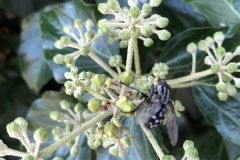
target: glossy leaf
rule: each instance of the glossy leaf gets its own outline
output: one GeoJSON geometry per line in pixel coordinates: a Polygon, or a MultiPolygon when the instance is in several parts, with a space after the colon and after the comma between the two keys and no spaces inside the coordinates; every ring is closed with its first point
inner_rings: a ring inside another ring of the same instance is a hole
{"type": "MultiPolygon", "coordinates": [[[[65,35],[63,32],[63,28],[65,25],[69,25],[73,26],[74,20],[80,17],[84,21],[90,18],[95,21],[94,12],[93,7],[87,4],[81,0],[75,0],[70,2],[59,5],[57,5],[47,8],[41,12],[41,26],[43,37],[42,35],[43,41],[43,46],[44,52],[46,57],[49,61],[50,66],[53,71],[54,76],[57,81],[62,82],[64,78],[63,79],[63,75],[66,70],[65,66],[53,64],[52,60],[53,56],[59,53],[66,54],[72,51],[68,49],[59,50],[54,47],[54,42],[58,39],[63,35],[65,35]]],[[[118,54],[118,46],[116,42],[112,45],[107,44],[106,38],[101,38],[94,46],[94,50],[101,59],[108,63],[109,56],[113,55],[118,54]]],[[[103,70],[92,60],[88,57],[82,57],[77,61],[77,65],[79,68],[79,70],[88,70],[96,72],[103,72],[103,70]]]]}
{"type": "MultiPolygon", "coordinates": [[[[52,111],[60,111],[59,101],[63,99],[68,100],[71,102],[72,99],[64,94],[64,93],[59,92],[49,91],[45,93],[44,93],[42,97],[41,98],[36,100],[32,105],[27,116],[27,118],[30,123],[31,129],[32,129],[29,134],[31,135],[35,129],[40,128],[38,127],[43,127],[47,129],[48,129],[50,133],[52,128],[57,127],[57,126],[62,127],[61,123],[57,123],[50,119],[48,114],[52,111]]],[[[67,160],[74,160],[75,158],[87,160],[90,160],[91,155],[91,151],[87,145],[86,138],[84,134],[82,134],[80,139],[79,150],[80,151],[77,157],[71,157],[69,154],[69,148],[65,145],[50,155],[47,159],[51,159],[56,156],[59,156],[67,160]]],[[[51,136],[48,141],[44,146],[50,145],[50,144],[54,143],[52,136],[51,136]]]]}
{"type": "Polygon", "coordinates": [[[19,50],[19,63],[22,75],[24,79],[30,88],[36,92],[38,92],[52,77],[51,71],[46,61],[44,56],[43,51],[41,44],[41,31],[40,27],[39,14],[35,14],[25,18],[22,23],[21,44],[19,50]]]}
{"type": "Polygon", "coordinates": [[[240,22],[240,11],[237,5],[239,5],[239,1],[237,0],[231,2],[230,0],[213,0],[215,1],[209,0],[191,0],[190,3],[195,7],[198,12],[206,17],[211,25],[215,27],[224,26],[230,26],[240,22]],[[236,4],[236,9],[235,7],[236,4]]]}

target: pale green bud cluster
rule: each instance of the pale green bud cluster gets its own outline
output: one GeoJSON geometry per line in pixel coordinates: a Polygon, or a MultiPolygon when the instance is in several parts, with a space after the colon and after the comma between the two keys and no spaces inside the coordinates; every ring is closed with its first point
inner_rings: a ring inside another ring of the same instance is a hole
{"type": "Polygon", "coordinates": [[[139,79],[136,80],[136,88],[141,92],[147,94],[149,94],[150,89],[152,84],[156,83],[155,82],[155,78],[151,75],[145,75],[143,76],[139,79]]]}
{"type": "Polygon", "coordinates": [[[138,0],[129,0],[128,2],[129,8],[121,8],[117,0],[109,0],[105,3],[100,3],[98,6],[98,10],[103,14],[110,14],[114,16],[114,19],[106,20],[108,19],[103,19],[98,22],[98,26],[103,33],[109,33],[116,32],[120,40],[120,48],[126,48],[128,41],[131,37],[138,38],[144,41],[144,45],[149,48],[153,44],[153,40],[149,37],[155,34],[159,37],[159,39],[163,41],[168,40],[171,36],[170,32],[164,29],[168,25],[169,21],[168,19],[157,14],[151,15],[152,9],[153,7],[157,7],[161,4],[162,0],[152,0],[148,3],[143,4],[141,8],[138,7],[138,0]]]}
{"type": "Polygon", "coordinates": [[[184,156],[186,160],[199,160],[199,157],[198,152],[194,145],[194,142],[189,140],[186,140],[183,145],[183,148],[185,152],[184,156]]]}
{"type": "Polygon", "coordinates": [[[167,64],[163,63],[156,63],[152,69],[152,74],[153,74],[155,78],[164,79],[165,79],[168,74],[169,66],[168,68],[167,64]]]}
{"type": "Polygon", "coordinates": [[[109,60],[109,63],[111,67],[120,67],[122,65],[123,61],[122,60],[122,56],[118,55],[114,55],[116,56],[111,56],[109,60]]]}
{"type": "Polygon", "coordinates": [[[218,75],[219,81],[216,85],[216,89],[218,92],[218,96],[219,100],[224,101],[228,100],[228,96],[235,97],[237,94],[237,88],[239,88],[238,79],[232,74],[239,72],[239,69],[240,63],[235,62],[231,62],[235,57],[240,55],[240,47],[237,47],[234,52],[227,52],[225,48],[222,45],[225,38],[225,36],[223,32],[218,32],[214,33],[213,37],[209,37],[209,36],[203,40],[199,41],[198,45],[192,42],[187,47],[187,51],[192,54],[196,54],[198,49],[206,53],[207,55],[204,59],[204,63],[209,66],[210,66],[210,68],[213,73],[218,75]],[[232,81],[234,81],[234,85],[233,86],[232,81]]]}
{"type": "Polygon", "coordinates": [[[116,103],[116,104],[122,112],[126,113],[130,113],[136,109],[136,107],[135,103],[131,101],[126,97],[120,97],[120,98],[116,103]]]}

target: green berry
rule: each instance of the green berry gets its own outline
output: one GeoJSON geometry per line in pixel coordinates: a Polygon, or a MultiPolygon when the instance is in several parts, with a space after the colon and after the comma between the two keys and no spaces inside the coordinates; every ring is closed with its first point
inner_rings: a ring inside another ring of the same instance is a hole
{"type": "Polygon", "coordinates": [[[53,61],[57,64],[63,64],[64,62],[64,55],[58,54],[53,57],[53,61]]]}
{"type": "Polygon", "coordinates": [[[147,38],[145,39],[144,40],[144,46],[147,47],[151,47],[153,44],[154,43],[152,39],[151,38],[147,38]]]}
{"type": "Polygon", "coordinates": [[[98,99],[94,97],[89,100],[87,105],[89,110],[92,112],[96,112],[100,110],[101,106],[101,101],[98,99]]]}
{"type": "Polygon", "coordinates": [[[222,92],[226,92],[227,90],[227,84],[221,81],[217,83],[216,86],[217,91],[222,92]]]}
{"type": "Polygon", "coordinates": [[[113,123],[111,122],[107,122],[104,126],[104,132],[107,136],[112,137],[116,137],[118,135],[119,131],[118,127],[113,123]]]}
{"type": "Polygon", "coordinates": [[[119,77],[120,81],[125,84],[128,85],[130,85],[135,79],[133,72],[129,72],[125,71],[121,73],[119,77]]]}
{"type": "Polygon", "coordinates": [[[228,98],[228,94],[225,92],[219,92],[218,95],[219,100],[222,101],[227,101],[228,98]]]}
{"type": "Polygon", "coordinates": [[[190,54],[195,54],[197,51],[197,45],[194,43],[192,42],[188,44],[187,47],[187,52],[192,53],[190,54]]]}
{"type": "Polygon", "coordinates": [[[211,67],[211,71],[215,74],[219,73],[221,69],[219,64],[213,64],[211,67]]]}
{"type": "Polygon", "coordinates": [[[126,41],[130,39],[131,37],[131,32],[129,30],[125,29],[123,31],[122,29],[119,33],[120,40],[121,39],[124,41],[126,41]]]}
{"type": "Polygon", "coordinates": [[[141,27],[141,34],[144,36],[148,37],[152,35],[153,33],[153,28],[149,25],[143,25],[145,26],[141,27]]]}
{"type": "Polygon", "coordinates": [[[33,136],[35,141],[41,143],[45,142],[48,138],[48,131],[47,130],[43,128],[40,128],[35,131],[33,136]]]}
{"type": "Polygon", "coordinates": [[[141,11],[137,6],[135,7],[131,7],[129,13],[130,17],[135,18],[136,18],[140,15],[141,11]]]}
{"type": "Polygon", "coordinates": [[[233,73],[237,71],[238,68],[237,63],[233,62],[232,62],[228,64],[227,67],[229,73],[233,73]]]}

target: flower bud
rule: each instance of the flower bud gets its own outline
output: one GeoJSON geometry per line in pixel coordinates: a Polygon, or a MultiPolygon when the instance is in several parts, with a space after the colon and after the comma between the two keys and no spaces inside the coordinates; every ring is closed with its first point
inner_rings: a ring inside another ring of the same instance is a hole
{"type": "Polygon", "coordinates": [[[186,51],[192,54],[196,54],[197,50],[198,49],[196,44],[192,42],[188,44],[186,49],[188,50],[186,51]]]}
{"type": "Polygon", "coordinates": [[[169,67],[164,63],[156,63],[152,69],[152,73],[156,78],[165,79],[168,74],[169,67]]]}
{"type": "Polygon", "coordinates": [[[188,148],[185,152],[186,157],[190,159],[198,157],[198,152],[196,148],[192,147],[190,148],[188,148]]]}
{"type": "Polygon", "coordinates": [[[19,138],[17,137],[21,136],[22,129],[20,125],[19,124],[15,122],[13,122],[9,123],[6,127],[7,131],[9,135],[9,137],[14,138],[19,138]]]}
{"type": "Polygon", "coordinates": [[[166,28],[164,27],[168,26],[169,22],[168,18],[163,17],[159,17],[156,22],[156,25],[160,28],[166,28]]]}
{"type": "Polygon", "coordinates": [[[143,36],[148,37],[152,35],[153,33],[153,28],[149,25],[145,25],[141,27],[141,33],[143,36]]]}
{"type": "Polygon", "coordinates": [[[201,40],[200,42],[199,40],[198,47],[201,51],[205,51],[209,48],[208,47],[205,41],[204,40],[201,40]]]}
{"type": "Polygon", "coordinates": [[[63,158],[59,157],[55,157],[51,160],[65,160],[63,158]]]}
{"type": "Polygon", "coordinates": [[[83,23],[81,19],[76,19],[74,22],[74,27],[79,30],[81,30],[83,27],[83,23]]]}
{"type": "Polygon", "coordinates": [[[219,92],[218,95],[219,100],[223,101],[227,101],[228,97],[228,94],[225,92],[219,92]]]}
{"type": "Polygon", "coordinates": [[[119,46],[119,47],[123,49],[128,47],[128,41],[120,41],[119,46]]]}
{"type": "Polygon", "coordinates": [[[142,7],[142,12],[143,10],[144,15],[147,15],[151,13],[152,12],[152,8],[149,4],[145,3],[142,7]]]}
{"type": "Polygon", "coordinates": [[[102,139],[98,139],[100,138],[96,139],[93,143],[93,148],[96,149],[102,145],[102,139]]]}
{"type": "Polygon", "coordinates": [[[216,86],[217,91],[222,92],[226,92],[227,90],[227,84],[221,81],[217,83],[216,86]]]}
{"type": "Polygon", "coordinates": [[[110,147],[109,149],[109,153],[112,155],[117,156],[119,152],[119,144],[115,144],[115,145],[110,147]]]}
{"type": "Polygon", "coordinates": [[[68,123],[65,128],[68,133],[72,132],[74,129],[74,125],[70,123],[68,123]]]}
{"type": "Polygon", "coordinates": [[[73,32],[73,30],[71,26],[69,25],[65,25],[63,28],[64,32],[68,34],[74,33],[73,32]]]}
{"type": "Polygon", "coordinates": [[[54,63],[59,64],[63,64],[64,62],[64,55],[58,54],[54,56],[53,59],[54,63]]]}
{"type": "Polygon", "coordinates": [[[150,0],[149,4],[151,5],[149,6],[156,7],[157,7],[161,4],[162,0],[150,0]]]}
{"type": "Polygon", "coordinates": [[[86,56],[87,56],[90,50],[90,47],[88,46],[82,46],[80,50],[81,55],[86,56]]]}
{"type": "Polygon", "coordinates": [[[24,157],[20,160],[35,160],[35,159],[32,155],[28,155],[24,157]]]}
{"type": "Polygon", "coordinates": [[[128,5],[131,7],[136,7],[138,4],[138,0],[128,0],[128,5]]]}
{"type": "Polygon", "coordinates": [[[38,128],[40,129],[37,129],[34,133],[33,137],[36,142],[41,143],[45,142],[48,138],[48,131],[47,130],[43,128],[38,128]]]}
{"type": "Polygon", "coordinates": [[[238,67],[237,64],[238,63],[233,62],[231,64],[230,62],[227,66],[228,72],[231,73],[237,72],[238,67]]]}
{"type": "Polygon", "coordinates": [[[140,9],[136,6],[137,7],[131,7],[129,13],[130,17],[135,18],[137,18],[140,14],[141,13],[140,9]]]}
{"type": "Polygon", "coordinates": [[[153,44],[154,43],[152,39],[151,38],[147,38],[145,39],[144,40],[144,46],[147,47],[151,47],[153,44]]]}
{"type": "Polygon", "coordinates": [[[98,99],[94,97],[89,100],[87,105],[89,110],[92,112],[96,112],[100,110],[101,106],[101,101],[98,99]]]}
{"type": "Polygon", "coordinates": [[[106,34],[111,32],[111,29],[109,24],[107,20],[105,19],[100,20],[98,22],[98,26],[102,32],[106,34]]]}
{"type": "Polygon", "coordinates": [[[23,130],[26,131],[27,130],[28,122],[26,121],[27,120],[21,117],[19,117],[17,118],[13,121],[20,125],[23,130]]]}
{"type": "Polygon", "coordinates": [[[221,47],[218,47],[216,51],[216,56],[221,58],[222,57],[224,56],[226,52],[225,48],[221,47]]]}
{"type": "Polygon", "coordinates": [[[62,45],[62,44],[60,40],[57,40],[54,44],[55,48],[60,49],[62,49],[66,46],[62,45]]]}
{"type": "Polygon", "coordinates": [[[232,80],[232,78],[224,74],[223,77],[223,81],[227,83],[231,82],[232,80]]]}
{"type": "Polygon", "coordinates": [[[121,116],[114,116],[111,121],[118,127],[121,127],[122,126],[121,121],[121,116]]]}
{"type": "Polygon", "coordinates": [[[234,78],[235,86],[238,88],[240,88],[240,78],[234,78]]]}
{"type": "Polygon", "coordinates": [[[112,137],[116,137],[118,135],[119,131],[118,127],[115,125],[113,125],[115,124],[111,122],[107,122],[104,126],[104,132],[107,136],[112,137]]]}
{"type": "Polygon", "coordinates": [[[134,102],[129,101],[126,97],[121,97],[116,103],[116,104],[120,109],[122,112],[126,113],[130,113],[135,110],[136,106],[134,102]]]}
{"type": "Polygon", "coordinates": [[[113,67],[120,67],[122,63],[122,57],[119,55],[114,55],[116,56],[111,56],[109,62],[110,66],[113,67]]]}
{"type": "MultiPolygon", "coordinates": [[[[213,64],[211,58],[208,56],[207,55],[204,59],[204,63],[207,65],[211,65],[210,66],[213,64]]],[[[219,69],[220,71],[220,67],[219,65],[219,69]]],[[[217,71],[217,73],[218,73],[218,72],[217,71]]]]}
{"type": "Polygon", "coordinates": [[[207,46],[212,47],[214,44],[214,40],[210,37],[209,36],[204,40],[207,46]]]}
{"type": "Polygon", "coordinates": [[[94,37],[94,32],[90,31],[86,31],[88,32],[85,32],[85,37],[88,41],[93,39],[94,37]]]}
{"type": "Polygon", "coordinates": [[[156,32],[160,40],[164,41],[168,40],[171,36],[171,33],[169,31],[165,30],[161,30],[156,32]]]}
{"type": "Polygon", "coordinates": [[[98,8],[99,11],[103,14],[107,14],[109,11],[108,7],[106,3],[99,3],[98,8]]]}
{"type": "Polygon", "coordinates": [[[222,46],[221,45],[225,37],[223,32],[220,31],[215,33],[214,34],[213,38],[218,45],[218,46],[222,46]]]}
{"type": "Polygon", "coordinates": [[[228,84],[227,91],[228,95],[232,97],[236,97],[237,93],[237,90],[235,86],[230,84],[228,84]]]}
{"type": "Polygon", "coordinates": [[[72,55],[70,54],[68,54],[64,56],[64,61],[66,64],[70,64],[70,65],[74,64],[74,60],[72,55]]]}
{"type": "Polygon", "coordinates": [[[76,157],[78,155],[79,151],[76,147],[71,147],[70,152],[70,154],[72,157],[76,157]]]}
{"type": "Polygon", "coordinates": [[[74,111],[77,113],[79,113],[83,111],[83,107],[84,108],[82,103],[78,102],[74,107],[74,111]]]}
{"type": "Polygon", "coordinates": [[[107,2],[107,6],[108,8],[113,10],[116,11],[120,10],[121,9],[120,6],[119,2],[116,0],[108,0],[107,2]]]}
{"type": "Polygon", "coordinates": [[[71,39],[67,36],[62,36],[60,39],[60,41],[63,47],[64,45],[64,47],[67,46],[71,41],[71,39]]]}
{"type": "Polygon", "coordinates": [[[96,74],[96,76],[95,74],[91,80],[94,85],[98,88],[101,88],[104,84],[106,80],[106,76],[102,74],[100,75],[101,74],[96,74]]]}
{"type": "Polygon", "coordinates": [[[171,155],[163,155],[165,156],[161,159],[164,160],[177,160],[171,155]]]}
{"type": "Polygon", "coordinates": [[[221,69],[219,64],[213,64],[211,67],[211,71],[215,74],[219,73],[221,69]]]}
{"type": "Polygon", "coordinates": [[[125,29],[124,29],[120,31],[119,34],[120,39],[123,39],[121,40],[126,41],[130,39],[131,37],[131,32],[129,30],[125,29]]]}
{"type": "Polygon", "coordinates": [[[60,112],[56,111],[52,111],[51,113],[50,111],[50,118],[53,120],[58,122],[62,122],[65,118],[64,114],[60,112]]]}
{"type": "Polygon", "coordinates": [[[120,141],[126,148],[129,148],[131,145],[131,138],[130,140],[129,136],[125,136],[121,138],[120,141]]]}
{"type": "Polygon", "coordinates": [[[125,71],[121,73],[119,77],[120,81],[125,84],[127,85],[131,84],[134,80],[135,78],[133,72],[129,72],[125,71]]]}
{"type": "Polygon", "coordinates": [[[234,54],[235,55],[240,55],[240,46],[239,46],[235,49],[234,54]]]}
{"type": "Polygon", "coordinates": [[[189,148],[193,148],[194,146],[194,142],[190,140],[185,140],[184,144],[183,142],[183,147],[185,151],[189,148]]]}
{"type": "Polygon", "coordinates": [[[90,19],[87,19],[85,23],[86,30],[88,31],[92,30],[94,26],[94,22],[90,19]]]}
{"type": "Polygon", "coordinates": [[[69,110],[70,108],[70,103],[66,100],[61,100],[60,103],[61,108],[64,110],[69,110]]]}
{"type": "Polygon", "coordinates": [[[62,133],[62,129],[58,127],[56,127],[51,130],[53,131],[51,131],[53,136],[58,136],[62,133]]]}

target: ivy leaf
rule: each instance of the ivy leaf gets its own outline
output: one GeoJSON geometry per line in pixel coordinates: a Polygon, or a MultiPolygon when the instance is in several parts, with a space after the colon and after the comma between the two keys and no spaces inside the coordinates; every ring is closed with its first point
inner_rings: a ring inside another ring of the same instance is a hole
{"type": "MultiPolygon", "coordinates": [[[[57,65],[52,62],[53,56],[59,53],[64,54],[71,52],[69,49],[57,50],[54,46],[55,41],[59,39],[62,35],[66,35],[63,31],[63,27],[66,25],[70,25],[73,27],[74,19],[80,18],[84,21],[90,18],[95,21],[94,12],[94,8],[81,0],[75,0],[70,2],[61,4],[46,8],[45,10],[41,12],[41,26],[42,34],[43,42],[42,40],[45,57],[49,60],[49,64],[53,72],[55,79],[60,82],[63,82],[64,79],[63,74],[67,69],[62,65],[57,65]]],[[[94,46],[94,50],[99,57],[108,64],[108,57],[112,55],[118,54],[118,44],[114,43],[112,46],[107,43],[106,37],[99,39],[94,46]]],[[[104,71],[95,62],[88,57],[79,57],[81,58],[77,61],[77,65],[80,71],[85,70],[101,73],[104,71]]]]}
{"type": "MultiPolygon", "coordinates": [[[[60,109],[59,102],[63,99],[68,100],[71,102],[73,102],[72,98],[71,98],[63,93],[61,92],[49,91],[44,93],[42,97],[36,100],[32,105],[28,113],[27,118],[30,123],[30,129],[29,135],[33,135],[34,130],[35,130],[40,127],[42,127],[48,129],[49,133],[51,133],[51,129],[58,126],[59,127],[63,127],[61,123],[54,122],[54,121],[50,119],[49,115],[51,111],[60,111],[60,109]]],[[[79,159],[90,160],[91,158],[91,151],[87,144],[86,137],[83,133],[80,138],[79,149],[79,154],[75,157],[71,157],[69,153],[70,148],[69,148],[65,145],[60,148],[56,151],[47,157],[46,159],[51,159],[54,157],[58,156],[63,158],[67,160],[74,160],[75,158],[79,159]]],[[[51,135],[47,142],[43,144],[45,147],[49,145],[54,143],[52,135],[50,134],[51,135]]]]}
{"type": "Polygon", "coordinates": [[[240,13],[238,7],[237,5],[236,7],[234,6],[239,4],[239,1],[235,0],[236,1],[222,0],[213,0],[215,1],[207,0],[193,0],[189,2],[195,7],[198,12],[206,17],[211,25],[215,27],[226,26],[231,26],[236,24],[239,23],[240,19],[240,13]]]}
{"type": "MultiPolygon", "coordinates": [[[[113,156],[109,154],[108,149],[101,149],[97,150],[97,160],[123,160],[121,159],[128,160],[155,160],[159,159],[156,154],[154,150],[146,137],[138,124],[136,124],[136,120],[135,119],[131,117],[132,118],[126,118],[123,123],[123,126],[125,126],[129,127],[129,135],[133,135],[134,137],[133,142],[130,148],[127,150],[125,158],[120,158],[116,156],[113,156]]],[[[158,141],[160,144],[161,140],[161,137],[159,129],[153,130],[154,134],[155,132],[155,137],[158,141]]]]}
{"type": "Polygon", "coordinates": [[[215,88],[212,88],[204,86],[195,86],[193,89],[193,95],[196,102],[200,110],[203,114],[216,128],[221,135],[227,140],[237,145],[240,145],[240,110],[239,105],[240,101],[240,91],[238,94],[236,98],[231,98],[227,101],[226,102],[222,102],[218,99],[217,94],[218,94],[215,88]]]}
{"type": "Polygon", "coordinates": [[[36,92],[38,92],[43,86],[45,84],[52,78],[52,74],[50,69],[46,61],[44,56],[43,51],[41,44],[41,34],[40,23],[39,18],[40,18],[38,13],[32,15],[25,18],[22,22],[21,44],[18,53],[19,51],[19,62],[21,73],[24,79],[30,88],[36,92]]]}

